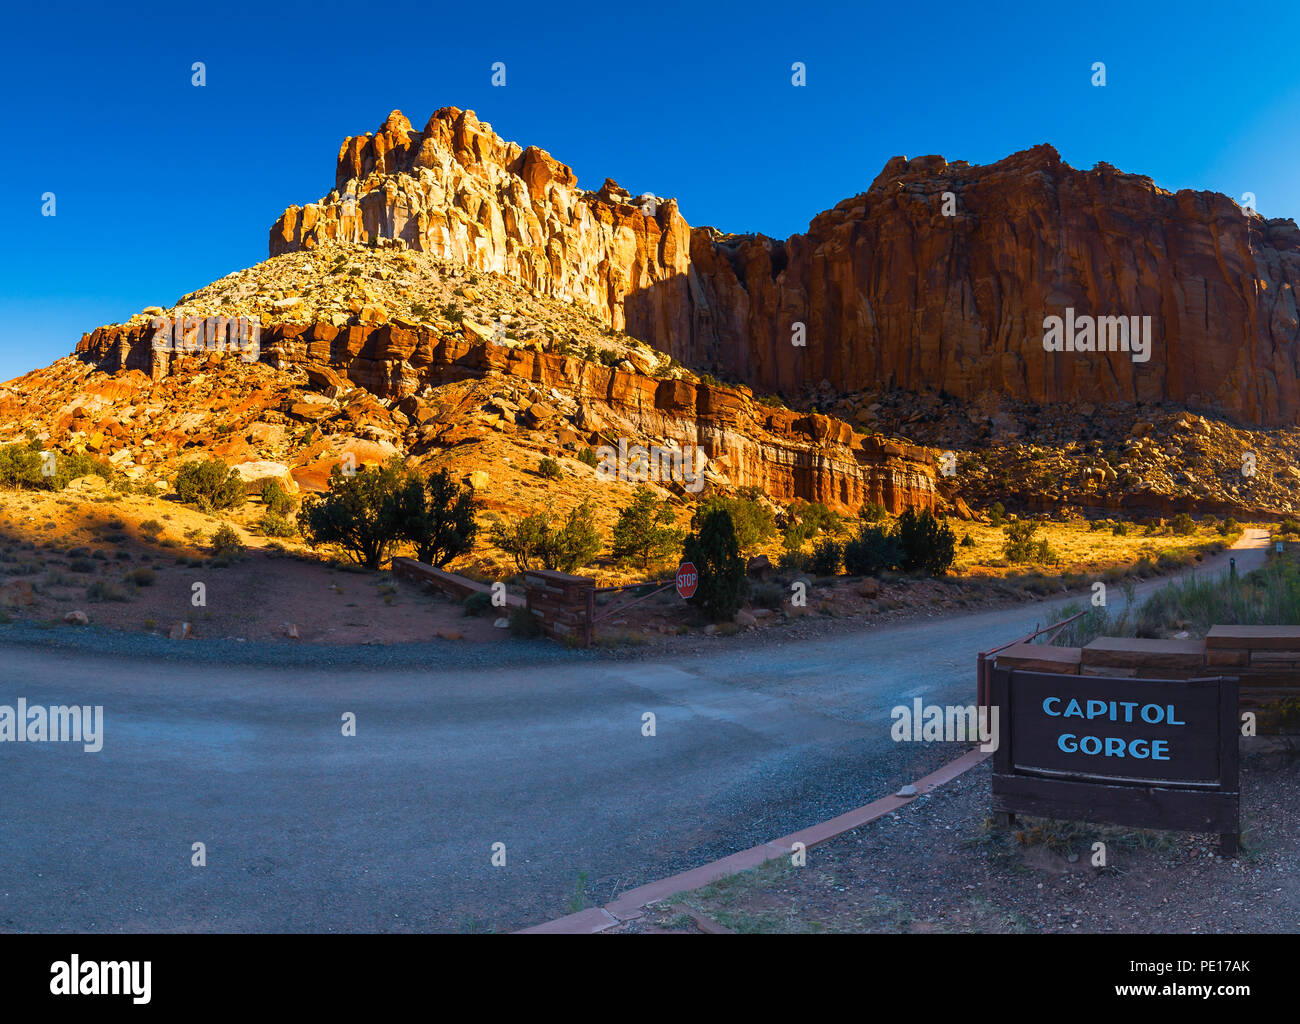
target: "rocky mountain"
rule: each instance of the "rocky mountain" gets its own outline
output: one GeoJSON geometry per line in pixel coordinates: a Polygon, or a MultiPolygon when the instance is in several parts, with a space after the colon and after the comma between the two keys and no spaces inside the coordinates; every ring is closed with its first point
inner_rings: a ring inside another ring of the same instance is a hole
{"type": "Polygon", "coordinates": [[[253,484],[265,475],[281,477],[292,489],[320,490],[340,460],[369,465],[393,456],[449,468],[484,492],[496,514],[512,515],[571,505],[588,496],[610,520],[637,482],[635,471],[611,483],[577,458],[586,449],[634,447],[690,451],[700,480],[650,478],[650,482],[686,501],[711,489],[757,488],[776,502],[819,501],[843,510],[876,501],[889,509],[965,507],[939,486],[932,453],[822,414],[801,412],[697,375],[641,341],[609,330],[567,304],[533,294],[503,276],[477,273],[427,254],[354,244],[323,243],[311,250],[285,254],[206,286],[167,309],[152,307],[123,324],[100,327],[84,336],[74,356],[0,387],[0,438],[32,433],[50,446],[101,455],[140,486],[165,488],[181,462],[204,451],[227,460],[253,484]],[[253,321],[258,327],[259,357],[250,363],[237,350],[213,351],[206,335],[211,319],[253,321]],[[558,458],[566,469],[561,494],[541,480],[534,468],[542,458],[558,458]],[[159,323],[183,323],[182,338],[168,349],[155,345],[159,323]]]}
{"type": "Polygon", "coordinates": [[[340,151],[334,190],[317,203],[287,209],[271,230],[272,255],[336,241],[409,247],[515,280],[529,290],[572,303],[682,361],[791,398],[824,381],[841,393],[879,386],[940,393],[971,402],[990,391],[1033,402],[1172,402],[1257,425],[1294,425],[1300,407],[1300,323],[1294,290],[1300,285],[1300,232],[1292,220],[1266,220],[1218,193],[1161,190],[1150,179],[1101,164],[1085,172],[1070,167],[1046,144],[983,167],[933,156],[891,159],[866,191],[813,218],[807,232],[782,240],[689,227],[672,199],[630,195],[608,179],[597,192],[580,191],[572,170],[538,149],[505,142],[468,111],[444,107],[419,132],[397,111],[375,133],[346,139],[340,151]],[[1139,362],[1129,351],[1045,351],[1045,317],[1150,317],[1150,357],[1139,362]]]}

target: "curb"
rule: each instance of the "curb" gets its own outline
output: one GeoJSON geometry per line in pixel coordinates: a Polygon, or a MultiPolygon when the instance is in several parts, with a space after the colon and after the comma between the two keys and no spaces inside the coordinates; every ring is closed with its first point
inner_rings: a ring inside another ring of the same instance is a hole
{"type": "Polygon", "coordinates": [[[916,794],[905,797],[890,795],[821,823],[688,871],[632,889],[602,907],[592,908],[518,931],[514,934],[596,934],[643,916],[645,906],[703,886],[725,876],[754,868],[770,860],[790,854],[793,843],[800,842],[807,848],[823,843],[880,818],[910,803],[920,796],[946,784],[987,759],[991,754],[976,747],[916,782],[916,794]]]}

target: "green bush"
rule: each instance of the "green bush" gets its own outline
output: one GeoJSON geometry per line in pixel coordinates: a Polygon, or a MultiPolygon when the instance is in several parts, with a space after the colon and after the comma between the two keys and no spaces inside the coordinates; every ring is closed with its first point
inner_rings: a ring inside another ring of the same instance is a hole
{"type": "Polygon", "coordinates": [[[157,537],[161,534],[164,528],[161,523],[154,519],[150,519],[140,523],[139,528],[140,533],[152,540],[156,541],[157,537]]]}
{"type": "Polygon", "coordinates": [[[800,573],[809,571],[809,567],[811,560],[811,555],[801,549],[785,550],[778,558],[777,567],[781,573],[800,573]]]}
{"type": "Polygon", "coordinates": [[[268,512],[278,516],[284,516],[293,510],[295,503],[294,499],[279,481],[273,478],[266,478],[262,484],[260,494],[262,502],[268,512]]]}
{"type": "Polygon", "coordinates": [[[126,581],[133,584],[138,587],[144,587],[153,585],[156,580],[156,574],[152,569],[141,567],[128,572],[125,577],[126,581]]]}
{"type": "Polygon", "coordinates": [[[883,504],[872,502],[864,505],[859,511],[859,519],[864,523],[872,524],[882,522],[887,517],[887,512],[883,504]]]}
{"type": "Polygon", "coordinates": [[[815,536],[821,533],[837,533],[843,528],[840,516],[823,503],[812,503],[802,502],[791,506],[790,511],[798,520],[800,524],[809,530],[808,536],[815,536]]]}
{"type": "Polygon", "coordinates": [[[756,607],[777,610],[782,607],[785,597],[785,591],[779,584],[772,582],[751,583],[749,595],[749,602],[756,607]]]}
{"type": "Polygon", "coordinates": [[[1001,502],[996,502],[989,513],[990,524],[996,527],[1002,526],[1005,518],[1005,508],[1001,502]]]}
{"type": "Polygon", "coordinates": [[[401,537],[403,524],[397,494],[406,481],[398,458],[381,467],[363,466],[352,473],[345,473],[339,465],[332,468],[326,493],[310,496],[304,500],[297,514],[297,523],[302,536],[313,548],[323,545],[338,545],[354,563],[368,569],[377,569],[401,537]]]}
{"type": "Polygon", "coordinates": [[[118,587],[97,579],[86,588],[86,601],[97,603],[108,601],[124,602],[129,600],[129,596],[118,587]]]}
{"type": "Polygon", "coordinates": [[[516,607],[511,613],[509,619],[509,629],[512,635],[522,638],[532,638],[541,635],[542,629],[537,619],[526,607],[516,607]]]}
{"type": "Polygon", "coordinates": [[[1195,532],[1196,526],[1189,513],[1178,513],[1170,523],[1170,529],[1173,534],[1179,536],[1186,536],[1195,532]]]}
{"type": "Polygon", "coordinates": [[[963,536],[960,542],[961,546],[967,548],[972,548],[977,546],[976,542],[970,533],[966,532],[963,536]]]}
{"type": "Polygon", "coordinates": [[[693,563],[699,575],[698,586],[690,602],[714,623],[730,621],[743,604],[747,591],[746,568],[730,513],[725,508],[715,507],[708,511],[700,521],[698,530],[687,536],[684,543],[684,559],[693,563]]]}
{"type": "Polygon", "coordinates": [[[563,471],[561,466],[558,461],[552,458],[546,457],[539,462],[538,471],[541,476],[549,480],[559,480],[563,478],[563,471]]]}
{"type": "Polygon", "coordinates": [[[903,554],[896,538],[879,525],[864,524],[856,536],[845,545],[843,556],[846,573],[855,576],[877,576],[883,572],[896,568],[902,559],[903,554]]]}
{"type": "Polygon", "coordinates": [[[1112,536],[1126,536],[1128,532],[1127,524],[1121,521],[1117,521],[1112,527],[1112,536]]]}
{"type": "Polygon", "coordinates": [[[557,529],[549,517],[540,513],[527,516],[511,525],[499,523],[492,528],[491,539],[495,545],[512,558],[520,572],[539,568],[570,573],[591,563],[602,547],[602,540],[594,522],[594,507],[590,501],[584,501],[568,515],[557,529]]]}
{"type": "Polygon", "coordinates": [[[438,567],[471,550],[479,530],[476,515],[482,508],[471,487],[462,487],[444,467],[423,478],[416,470],[407,471],[398,481],[394,497],[396,504],[394,527],[398,538],[408,541],[415,547],[417,560],[438,567]]]}
{"type": "Polygon", "coordinates": [[[258,518],[257,525],[262,534],[269,538],[287,538],[295,535],[297,531],[293,523],[282,515],[269,511],[258,518]]]}
{"type": "Polygon", "coordinates": [[[176,491],[181,501],[208,512],[238,507],[243,504],[246,498],[245,486],[238,472],[219,459],[202,459],[187,463],[181,467],[175,482],[176,491]]]}
{"type": "Polygon", "coordinates": [[[597,468],[599,464],[597,456],[593,449],[589,447],[584,447],[578,455],[576,460],[592,468],[597,468]]]}
{"type": "Polygon", "coordinates": [[[1037,543],[1034,536],[1037,532],[1039,523],[1030,520],[1020,520],[1006,523],[1004,527],[1005,542],[1003,552],[1008,561],[1014,564],[1025,564],[1035,560],[1037,552],[1037,543]]]}
{"type": "Polygon", "coordinates": [[[772,512],[758,500],[755,492],[747,489],[735,497],[711,496],[699,504],[692,518],[691,529],[698,532],[706,518],[714,511],[726,511],[732,524],[737,543],[742,554],[750,554],[760,543],[776,535],[776,524],[772,512]]]}
{"type": "Polygon", "coordinates": [[[612,536],[612,554],[615,559],[622,562],[632,562],[644,570],[663,563],[679,550],[684,536],[675,528],[676,514],[670,501],[658,499],[648,487],[637,487],[630,505],[620,511],[612,536]]]}
{"type": "Polygon", "coordinates": [[[954,561],[956,540],[955,535],[947,524],[939,521],[929,509],[919,511],[910,507],[899,517],[895,532],[903,556],[899,564],[904,571],[909,573],[922,572],[932,576],[944,576],[954,561]]]}
{"type": "Polygon", "coordinates": [[[835,541],[829,538],[818,542],[814,547],[809,565],[811,572],[819,576],[831,576],[839,574],[843,556],[843,547],[835,541]]]}
{"type": "Polygon", "coordinates": [[[229,524],[223,524],[211,534],[210,543],[214,557],[221,559],[229,559],[242,553],[245,549],[245,545],[237,532],[229,524]]]}
{"type": "Polygon", "coordinates": [[[112,466],[83,453],[66,453],[56,450],[43,451],[40,440],[32,439],[26,444],[18,443],[0,446],[0,487],[47,490],[61,490],[72,480],[83,476],[96,475],[110,482],[114,480],[112,466]]]}
{"type": "Polygon", "coordinates": [[[1239,530],[1241,525],[1232,517],[1227,517],[1218,525],[1217,530],[1221,536],[1226,536],[1239,530]]]}
{"type": "Polygon", "coordinates": [[[492,613],[495,609],[492,603],[491,596],[488,592],[476,592],[469,595],[462,603],[463,613],[466,617],[475,616],[484,616],[492,613]]]}

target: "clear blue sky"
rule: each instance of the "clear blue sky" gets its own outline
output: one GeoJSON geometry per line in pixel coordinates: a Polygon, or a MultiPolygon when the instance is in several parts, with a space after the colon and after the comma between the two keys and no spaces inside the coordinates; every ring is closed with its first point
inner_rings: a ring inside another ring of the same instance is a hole
{"type": "Polygon", "coordinates": [[[1300,68],[1294,56],[1300,9],[1283,3],[1260,13],[1207,3],[1046,5],[982,3],[968,12],[890,2],[821,6],[805,3],[595,5],[378,3],[268,3],[134,5],[49,3],[9,7],[3,64],[3,243],[0,259],[0,381],[69,353],[82,332],[178,296],[266,257],[268,228],[286,205],[316,200],[332,187],[336,154],[343,137],[375,129],[391,109],[401,108],[418,127],[441,105],[473,109],[507,139],[540,146],[575,168],[582,186],[596,189],[607,175],[632,191],[676,196],[689,223],[785,237],[840,199],[866,189],[889,156],[936,153],[981,164],[1047,141],[1077,168],[1104,160],[1168,187],[1254,193],[1265,216],[1300,216],[1300,68]],[[1092,62],[1107,63],[1107,87],[1090,86],[1092,62]],[[504,89],[489,84],[494,60],[508,65],[504,89]],[[807,65],[807,87],[792,88],[790,65],[807,65]],[[191,86],[192,62],[206,62],[207,86],[191,86]],[[57,216],[40,216],[44,192],[57,194],[57,216]]]}

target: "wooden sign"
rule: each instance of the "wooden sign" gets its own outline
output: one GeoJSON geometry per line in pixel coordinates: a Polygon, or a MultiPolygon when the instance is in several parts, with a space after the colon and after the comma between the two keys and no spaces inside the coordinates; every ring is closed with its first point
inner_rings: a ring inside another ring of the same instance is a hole
{"type": "Polygon", "coordinates": [[[993,808],[1001,824],[1012,824],[1016,813],[1136,827],[1218,833],[1224,854],[1236,853],[1239,831],[1238,747],[1238,681],[1231,677],[1167,680],[1077,676],[993,668],[991,700],[998,712],[999,740],[994,756],[993,808]]]}

